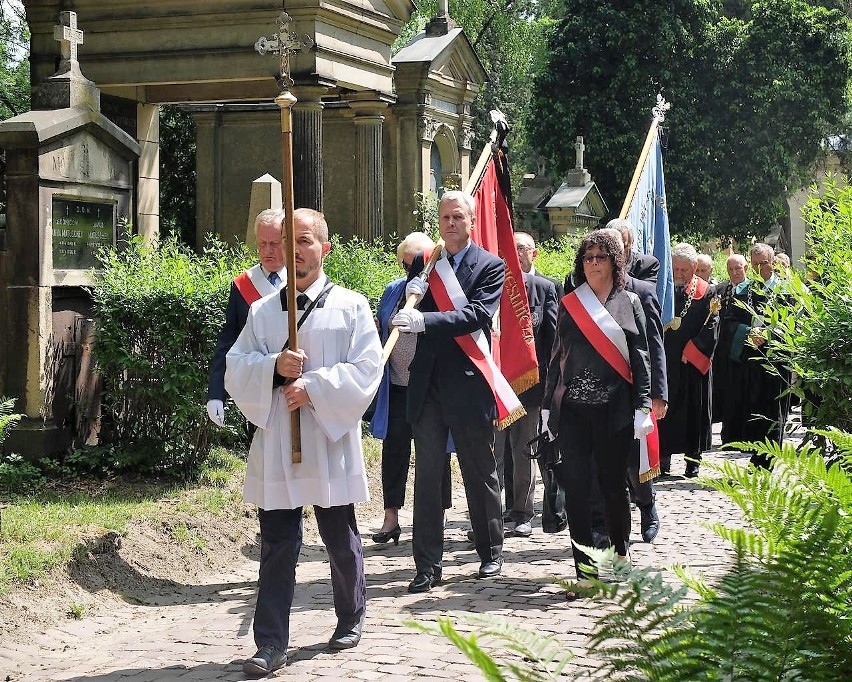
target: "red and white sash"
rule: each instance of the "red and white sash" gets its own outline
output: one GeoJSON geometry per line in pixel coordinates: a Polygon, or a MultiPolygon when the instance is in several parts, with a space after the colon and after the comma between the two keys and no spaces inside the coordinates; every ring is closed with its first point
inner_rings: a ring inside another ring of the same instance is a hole
{"type": "Polygon", "coordinates": [[[248,270],[244,271],[234,279],[234,284],[249,307],[259,299],[277,291],[276,287],[268,281],[261,269],[260,265],[256,265],[248,270]]]}
{"type": "MultiPolygon", "coordinates": [[[[583,284],[562,299],[562,303],[585,337],[606,362],[629,383],[634,383],[629,362],[629,354],[625,332],[601,303],[587,283],[583,284]]],[[[655,416],[651,413],[654,429],[644,439],[640,439],[640,453],[639,480],[644,482],[659,475],[659,436],[655,416]]]]}
{"type": "MultiPolygon", "coordinates": [[[[481,329],[469,334],[455,337],[456,342],[480,372],[489,385],[494,395],[498,412],[498,429],[503,429],[526,414],[518,398],[493,359],[488,341],[481,329]]],[[[429,287],[438,308],[443,312],[462,309],[468,302],[452,268],[446,258],[439,258],[429,276],[429,287]]]]}

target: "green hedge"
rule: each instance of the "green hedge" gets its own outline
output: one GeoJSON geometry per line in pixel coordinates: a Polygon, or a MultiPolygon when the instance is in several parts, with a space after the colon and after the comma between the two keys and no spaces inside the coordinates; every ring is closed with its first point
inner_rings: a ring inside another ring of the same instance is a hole
{"type": "Polygon", "coordinates": [[[170,239],[154,249],[137,238],[124,249],[104,252],[94,291],[97,338],[94,351],[98,368],[105,383],[101,441],[116,446],[111,451],[114,468],[167,473],[190,477],[208,454],[212,429],[204,408],[209,363],[224,316],[230,284],[234,276],[256,259],[246,249],[230,247],[212,240],[200,255],[170,239]]]}

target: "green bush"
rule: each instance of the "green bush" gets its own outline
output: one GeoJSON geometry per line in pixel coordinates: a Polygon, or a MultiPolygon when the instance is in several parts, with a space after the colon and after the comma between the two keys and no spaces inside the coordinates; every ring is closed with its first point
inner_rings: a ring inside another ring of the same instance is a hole
{"type": "Polygon", "coordinates": [[[367,297],[371,304],[371,308],[375,311],[382,293],[388,283],[404,274],[396,262],[396,246],[398,240],[385,241],[378,239],[370,243],[357,238],[342,243],[338,235],[331,235],[332,248],[324,263],[324,271],[333,282],[345,287],[361,293],[367,297]]]}
{"type": "Polygon", "coordinates": [[[776,296],[765,312],[766,324],[773,332],[767,345],[768,358],[779,360],[799,377],[790,390],[803,400],[803,421],[814,428],[836,427],[846,431],[852,430],[852,187],[830,182],[822,193],[813,191],[802,211],[808,230],[806,234],[807,253],[803,259],[804,272],[794,271],[782,295],[776,296]]]}
{"type": "Polygon", "coordinates": [[[105,386],[101,440],[115,447],[104,452],[116,468],[165,473],[187,477],[193,475],[209,450],[212,429],[204,409],[209,364],[223,319],[232,278],[256,259],[246,248],[232,248],[212,240],[200,256],[171,239],[154,248],[136,237],[125,249],[104,251],[93,294],[98,335],[94,353],[105,386]]]}
{"type": "Polygon", "coordinates": [[[9,429],[20,420],[24,415],[18,414],[12,412],[15,402],[15,398],[0,397],[0,446],[3,443],[8,435],[9,429]]]}
{"type": "Polygon", "coordinates": [[[535,262],[535,268],[538,273],[555,279],[562,284],[568,274],[573,271],[575,256],[583,235],[563,236],[557,239],[548,240],[538,245],[539,254],[535,262]]]}

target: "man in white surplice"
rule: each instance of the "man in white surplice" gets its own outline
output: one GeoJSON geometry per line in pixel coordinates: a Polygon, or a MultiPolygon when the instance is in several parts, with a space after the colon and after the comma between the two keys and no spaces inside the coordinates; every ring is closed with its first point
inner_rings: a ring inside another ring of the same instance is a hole
{"type": "Polygon", "coordinates": [[[337,627],[328,644],[333,650],[353,647],[360,641],[366,598],[361,538],[356,523],[353,504],[370,499],[362,452],[360,421],[381,380],[382,350],[368,301],[360,294],[330,283],[321,266],[331,247],[324,215],[308,208],[294,211],[296,289],[300,292],[298,315],[305,318],[298,332],[298,351],[284,349],[288,336],[285,289],[253,303],[243,331],[227,355],[226,388],[243,414],[258,427],[251,445],[244,490],[245,502],[258,505],[262,545],[254,633],[258,652],[243,664],[247,675],[265,675],[286,664],[290,612],[295,586],[295,570],[302,542],[302,506],[313,504],[318,528],[329,555],[337,627]],[[298,409],[300,414],[302,462],[291,462],[290,412],[298,409]]]}

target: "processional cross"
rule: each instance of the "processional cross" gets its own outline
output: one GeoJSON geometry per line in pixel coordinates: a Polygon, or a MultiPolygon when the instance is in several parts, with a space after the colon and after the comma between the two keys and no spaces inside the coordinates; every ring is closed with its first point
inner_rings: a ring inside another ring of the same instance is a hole
{"type": "Polygon", "coordinates": [[[254,46],[257,52],[262,55],[269,53],[280,56],[280,74],[279,78],[282,94],[295,84],[290,75],[290,57],[297,52],[309,50],[314,44],[310,36],[306,34],[300,39],[296,34],[290,31],[288,25],[292,20],[287,11],[282,11],[278,18],[278,32],[268,39],[264,36],[259,37],[254,46]]]}
{"type": "MultiPolygon", "coordinates": [[[[268,53],[280,56],[280,72],[278,80],[281,90],[274,101],[279,106],[281,114],[282,154],[283,173],[282,182],[282,192],[284,215],[284,253],[287,272],[288,348],[294,352],[298,351],[297,326],[297,296],[295,280],[295,248],[293,214],[294,209],[292,131],[292,107],[298,101],[289,89],[295,84],[290,74],[290,57],[297,52],[310,49],[314,43],[310,36],[305,35],[300,40],[287,26],[293,20],[285,11],[278,16],[278,32],[274,34],[271,39],[261,36],[256,42],[254,47],[259,54],[264,55],[268,53]]],[[[290,412],[291,437],[291,462],[301,463],[301,435],[299,409],[290,412]]]]}

